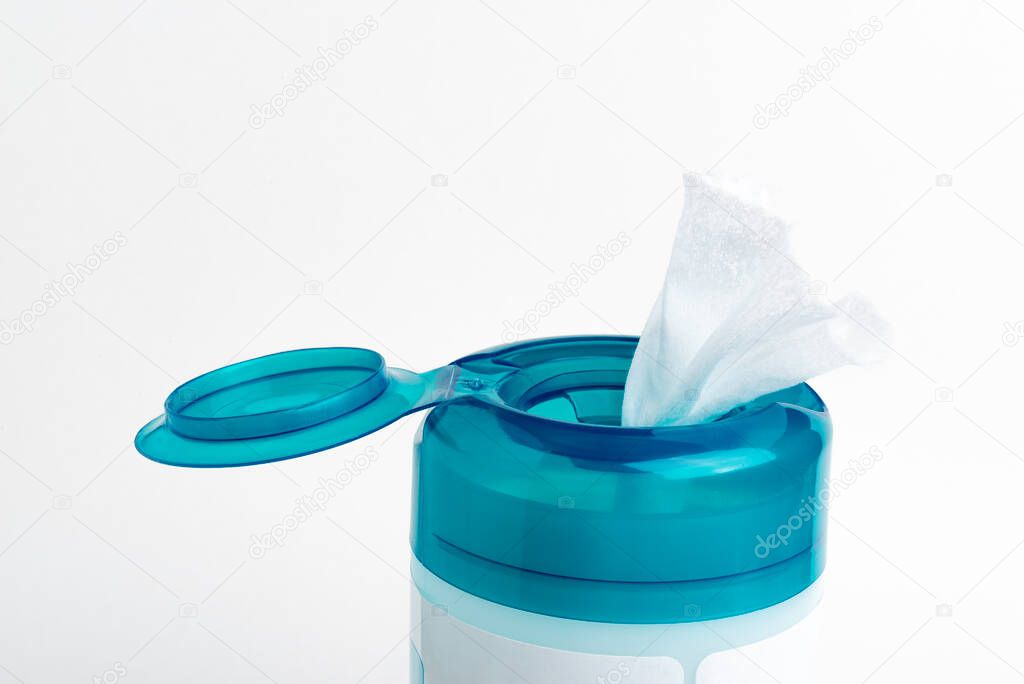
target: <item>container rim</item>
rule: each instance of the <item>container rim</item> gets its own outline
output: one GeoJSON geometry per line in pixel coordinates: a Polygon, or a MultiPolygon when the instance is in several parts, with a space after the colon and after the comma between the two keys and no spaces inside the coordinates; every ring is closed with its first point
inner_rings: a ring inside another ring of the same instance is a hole
{"type": "MultiPolygon", "coordinates": [[[[503,400],[494,391],[469,394],[456,401],[476,401],[514,416],[517,421],[539,425],[557,426],[562,429],[575,430],[595,436],[603,435],[616,438],[649,438],[653,435],[680,437],[697,434],[726,427],[743,428],[771,410],[789,410],[815,416],[820,419],[829,419],[830,415],[826,403],[808,382],[803,382],[785,389],[763,395],[734,408],[750,406],[773,394],[806,392],[819,409],[791,401],[775,400],[748,410],[744,410],[707,422],[681,425],[629,426],[600,424],[566,420],[539,415],[516,407],[503,400]]],[[[625,335],[571,335],[538,338],[496,346],[457,359],[451,364],[463,368],[465,364],[483,361],[493,361],[503,355],[543,346],[594,343],[622,343],[635,347],[639,340],[639,336],[625,335]]]]}

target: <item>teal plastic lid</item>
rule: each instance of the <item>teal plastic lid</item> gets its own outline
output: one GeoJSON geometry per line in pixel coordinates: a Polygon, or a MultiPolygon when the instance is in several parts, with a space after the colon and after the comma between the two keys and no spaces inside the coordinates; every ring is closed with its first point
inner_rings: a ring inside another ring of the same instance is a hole
{"type": "Polygon", "coordinates": [[[143,427],[134,441],[139,452],[153,460],[171,465],[197,467],[221,467],[259,464],[291,458],[328,449],[372,433],[405,415],[454,396],[456,368],[449,366],[421,374],[387,367],[381,354],[363,348],[339,347],[293,350],[247,360],[201,375],[175,389],[167,398],[163,414],[143,427]]]}
{"type": "Polygon", "coordinates": [[[531,612],[583,620],[625,623],[693,622],[746,613],[789,599],[813,583],[824,568],[830,418],[822,401],[806,383],[761,397],[705,424],[664,427],[622,427],[619,421],[626,375],[637,343],[636,337],[590,336],[536,340],[489,349],[422,374],[387,367],[382,357],[371,350],[344,347],[290,351],[241,362],[201,376],[172,391],[163,415],[147,424],[135,438],[139,451],[153,460],[180,466],[211,467],[265,463],[323,450],[364,436],[411,412],[430,407],[414,449],[413,552],[425,568],[451,585],[485,599],[531,612]]]}
{"type": "Polygon", "coordinates": [[[809,587],[824,571],[831,422],[822,399],[805,383],[761,397],[709,422],[689,426],[621,427],[623,388],[638,339],[623,337],[566,337],[531,341],[500,347],[459,359],[454,364],[478,379],[484,389],[480,395],[439,405],[426,416],[415,449],[412,545],[417,559],[433,574],[465,592],[520,610],[580,620],[620,623],[673,623],[703,621],[747,613],[782,602],[809,587]]]}

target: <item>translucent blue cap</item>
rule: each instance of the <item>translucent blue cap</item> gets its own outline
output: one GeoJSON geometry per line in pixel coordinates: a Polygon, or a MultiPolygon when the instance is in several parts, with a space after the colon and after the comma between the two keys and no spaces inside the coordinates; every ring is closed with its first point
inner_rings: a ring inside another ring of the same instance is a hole
{"type": "Polygon", "coordinates": [[[235,364],[196,378],[170,393],[164,415],[144,426],[135,442],[141,454],[174,465],[210,467],[268,462],[319,451],[361,437],[413,411],[431,407],[415,445],[412,548],[418,560],[433,574],[470,594],[530,612],[584,620],[625,623],[691,622],[747,613],[789,599],[813,583],[824,567],[830,418],[821,399],[806,383],[762,397],[706,424],[668,427],[621,427],[620,419],[624,382],[637,342],[636,337],[558,337],[509,345],[474,354],[423,374],[387,367],[380,355],[366,349],[334,348],[290,351],[235,364]]]}
{"type": "Polygon", "coordinates": [[[457,369],[449,366],[420,374],[387,367],[381,354],[363,348],[339,347],[286,351],[233,364],[200,376],[176,388],[165,401],[165,413],[144,426],[134,440],[138,451],[152,460],[172,465],[196,467],[221,467],[258,464],[287,459],[331,448],[378,430],[405,415],[456,396],[454,377],[457,369]]]}

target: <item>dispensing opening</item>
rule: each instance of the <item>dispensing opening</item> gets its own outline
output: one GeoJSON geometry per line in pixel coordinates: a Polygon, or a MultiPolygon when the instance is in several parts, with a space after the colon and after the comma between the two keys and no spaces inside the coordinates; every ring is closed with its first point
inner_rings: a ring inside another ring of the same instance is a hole
{"type": "MultiPolygon", "coordinates": [[[[493,372],[495,366],[516,369],[497,386],[497,394],[508,406],[540,417],[576,423],[620,427],[625,382],[637,343],[637,338],[594,337],[541,340],[502,350],[467,357],[457,362],[464,367],[493,372]]],[[[817,410],[823,410],[820,400],[805,384],[768,394],[736,407],[708,422],[718,422],[781,400],[817,410]]]]}
{"type": "Polygon", "coordinates": [[[503,365],[515,366],[519,370],[504,380],[498,390],[499,396],[511,407],[542,417],[578,423],[615,426],[621,425],[621,413],[625,382],[635,345],[633,341],[610,343],[605,341],[598,344],[552,344],[543,349],[534,349],[528,354],[511,353],[496,360],[503,365]]]}
{"type": "Polygon", "coordinates": [[[540,383],[524,395],[516,407],[531,414],[549,418],[583,423],[616,426],[621,424],[621,414],[625,380],[625,372],[619,377],[610,377],[608,373],[598,371],[576,373],[552,378],[540,383]]]}

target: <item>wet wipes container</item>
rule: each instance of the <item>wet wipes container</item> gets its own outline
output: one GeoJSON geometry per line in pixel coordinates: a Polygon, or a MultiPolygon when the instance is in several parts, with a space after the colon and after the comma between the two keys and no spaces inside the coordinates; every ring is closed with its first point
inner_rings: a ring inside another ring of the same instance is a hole
{"type": "Polygon", "coordinates": [[[642,682],[719,681],[710,670],[698,680],[697,666],[708,654],[766,638],[797,622],[814,605],[809,590],[822,573],[825,557],[827,477],[831,422],[823,401],[806,383],[768,394],[699,425],[654,427],[621,427],[623,388],[638,340],[634,337],[580,336],[513,343],[467,356],[424,374],[388,367],[379,353],[359,348],[319,348],[283,352],[234,364],[195,378],[170,393],[162,414],[137,433],[137,450],[153,460],[177,466],[220,467],[266,463],[321,451],[360,438],[410,413],[428,408],[415,442],[412,532],[414,599],[413,679],[419,683],[625,681],[627,671],[642,682]]]}

